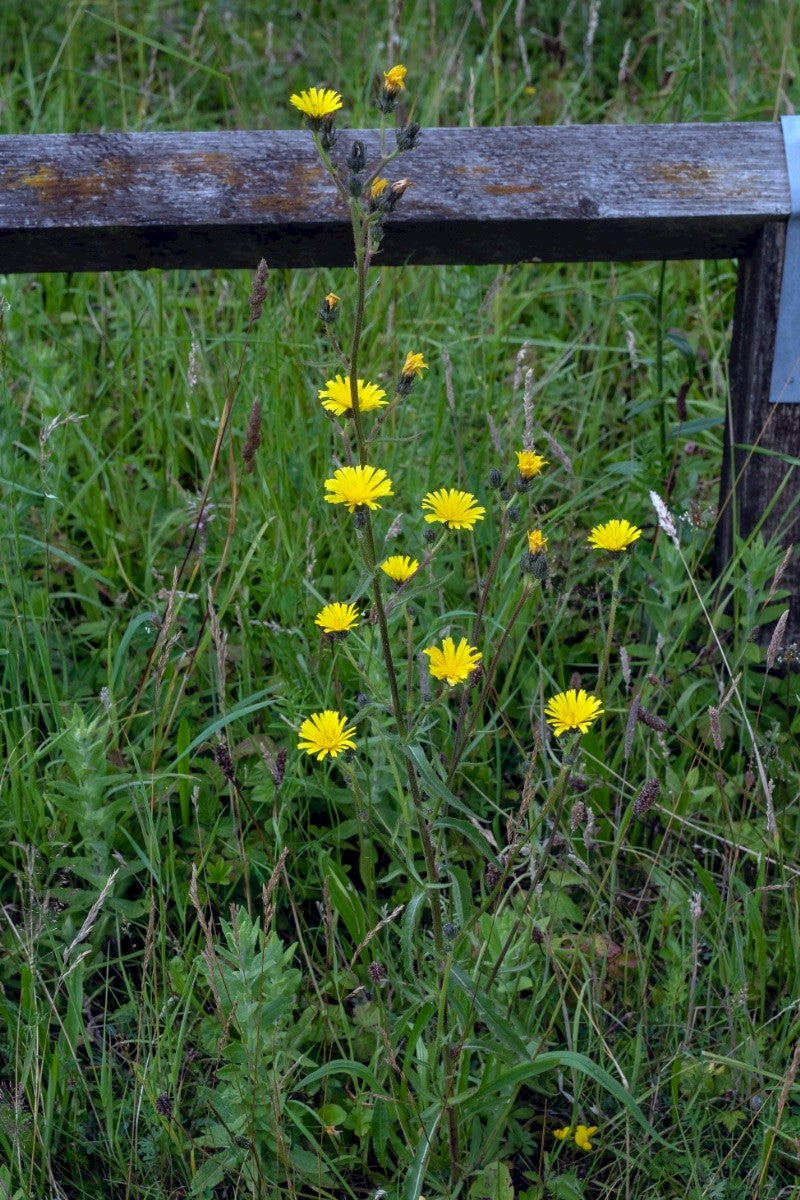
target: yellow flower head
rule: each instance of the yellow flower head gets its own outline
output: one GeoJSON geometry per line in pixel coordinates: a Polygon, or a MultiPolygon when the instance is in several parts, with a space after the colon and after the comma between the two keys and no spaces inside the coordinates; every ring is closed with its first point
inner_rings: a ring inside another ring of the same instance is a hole
{"type": "Polygon", "coordinates": [[[428,369],[428,365],[424,360],[422,353],[413,353],[409,352],[406,357],[401,374],[404,376],[419,376],[424,369],[428,369]]]}
{"type": "Polygon", "coordinates": [[[596,718],[604,712],[600,700],[583,690],[570,689],[555,696],[547,703],[545,710],[547,721],[554,729],[556,736],[561,736],[564,732],[575,729],[585,733],[596,718]]]}
{"type": "Polygon", "coordinates": [[[559,1140],[564,1140],[570,1136],[572,1132],[572,1126],[566,1126],[564,1127],[553,1131],[553,1136],[559,1140]]]}
{"type": "Polygon", "coordinates": [[[548,461],[541,456],[532,451],[525,450],[516,452],[518,463],[518,469],[520,476],[524,479],[531,479],[541,471],[544,466],[548,465],[548,461]]]}
{"type": "Polygon", "coordinates": [[[469,645],[466,638],[462,637],[457,647],[451,637],[444,637],[441,649],[435,646],[425,648],[423,652],[430,657],[429,672],[434,678],[443,679],[451,686],[466,680],[481,660],[482,655],[476,648],[469,645]]]}
{"type": "Polygon", "coordinates": [[[345,504],[351,514],[358,507],[366,506],[373,510],[382,507],[376,502],[379,497],[393,495],[392,484],[385,470],[366,465],[360,465],[355,467],[349,466],[336,470],[333,477],[325,481],[325,488],[330,494],[325,497],[326,502],[337,504],[345,504]]]}
{"type": "Polygon", "coordinates": [[[640,537],[642,531],[625,519],[615,519],[594,527],[587,540],[596,549],[612,552],[622,552],[640,537]]]}
{"type": "Polygon", "coordinates": [[[370,186],[369,194],[369,198],[372,203],[376,203],[386,190],[388,186],[388,179],[384,178],[376,178],[370,186]]]}
{"type": "Polygon", "coordinates": [[[405,85],[404,81],[408,70],[405,66],[398,64],[390,69],[388,72],[384,72],[384,91],[390,94],[395,94],[400,91],[405,89],[405,85]]]}
{"type": "Polygon", "coordinates": [[[399,584],[404,582],[412,576],[419,568],[419,562],[406,555],[393,555],[381,564],[381,568],[394,582],[399,584]]]}
{"type": "Polygon", "coordinates": [[[429,493],[422,499],[422,508],[431,510],[425,516],[426,523],[440,522],[450,529],[472,529],[476,522],[485,516],[485,509],[477,504],[474,496],[467,492],[454,489],[442,489],[429,493]]]}
{"type": "MultiPolygon", "coordinates": [[[[326,381],[326,387],[318,393],[320,399],[324,408],[338,416],[342,416],[352,410],[351,377],[338,375],[334,379],[326,381]]],[[[374,384],[358,378],[357,385],[359,412],[368,412],[387,403],[383,398],[387,393],[374,384]]]]}
{"type": "Polygon", "coordinates": [[[544,553],[547,549],[548,539],[544,537],[541,530],[530,530],[527,536],[529,553],[534,554],[544,553]]]}
{"type": "Polygon", "coordinates": [[[592,1145],[589,1139],[592,1135],[596,1134],[598,1130],[598,1126],[587,1126],[579,1124],[575,1131],[574,1140],[576,1145],[581,1149],[588,1152],[592,1149],[592,1145]]]}
{"type": "Polygon", "coordinates": [[[290,103],[298,109],[312,123],[320,122],[331,116],[342,107],[342,98],[337,92],[331,89],[312,88],[290,96],[290,103]]]}
{"type": "Polygon", "coordinates": [[[344,750],[355,749],[356,744],[353,738],[355,727],[346,728],[346,718],[333,709],[313,714],[301,723],[298,748],[310,754],[316,754],[318,762],[328,755],[334,758],[344,750]]]}
{"type": "Polygon", "coordinates": [[[326,634],[345,634],[358,623],[358,612],[354,605],[350,603],[333,602],[327,605],[316,615],[315,622],[326,634]]]}
{"type": "Polygon", "coordinates": [[[331,291],[324,298],[324,302],[326,307],[329,312],[333,311],[339,303],[340,297],[331,291]]]}

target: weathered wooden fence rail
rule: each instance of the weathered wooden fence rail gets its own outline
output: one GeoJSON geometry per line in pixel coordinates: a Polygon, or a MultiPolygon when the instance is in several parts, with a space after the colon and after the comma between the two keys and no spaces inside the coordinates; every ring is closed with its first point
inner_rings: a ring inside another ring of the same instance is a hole
{"type": "MultiPolygon", "coordinates": [[[[418,149],[404,161],[414,183],[387,224],[380,260],[385,265],[615,260],[739,258],[739,277],[731,350],[731,400],[728,414],[717,548],[720,566],[729,559],[735,530],[745,536],[758,529],[791,545],[800,531],[800,404],[769,402],[786,225],[793,207],[783,135],[778,124],[745,124],[447,129],[424,129],[418,149]]],[[[274,267],[336,266],[353,261],[349,216],[318,163],[308,134],[302,131],[8,136],[0,138],[0,272],[251,267],[263,256],[274,267]]],[[[800,562],[796,555],[784,579],[793,593],[789,635],[800,636],[800,562]]],[[[359,136],[377,153],[374,131],[342,132],[334,158],[359,136]]]]}

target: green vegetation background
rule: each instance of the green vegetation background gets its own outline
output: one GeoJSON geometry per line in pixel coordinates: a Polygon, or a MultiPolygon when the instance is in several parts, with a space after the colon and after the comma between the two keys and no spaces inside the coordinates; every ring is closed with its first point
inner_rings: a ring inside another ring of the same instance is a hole
{"type": "MultiPolygon", "coordinates": [[[[360,595],[348,528],[320,500],[337,440],[315,397],[334,365],[314,315],[325,291],[348,297],[348,271],[272,272],[265,311],[245,353],[231,439],[238,459],[252,400],[263,402],[263,445],[241,491],[223,572],[232,482],[226,453],[188,588],[163,626],[168,589],[197,517],[223,404],[243,346],[249,277],[242,272],[3,276],[0,563],[0,731],[0,1197],[7,1198],[362,1196],[579,1197],[790,1198],[800,1169],[797,1067],[800,918],[797,901],[798,788],[796,675],[766,676],[755,635],[785,608],[781,591],[767,597],[783,551],[755,540],[715,587],[710,572],[735,263],[375,270],[364,347],[369,377],[386,385],[412,348],[432,365],[392,427],[384,462],[406,515],[396,552],[420,551],[419,497],[430,487],[464,485],[489,504],[488,469],[510,472],[523,424],[518,358],[534,372],[536,430],[562,448],[535,501],[550,542],[550,574],[536,618],[507,654],[489,718],[457,783],[466,818],[447,832],[448,909],[455,932],[486,892],[485,871],[507,840],[546,696],[595,667],[608,584],[584,545],[591,524],[623,515],[646,530],[625,577],[619,638],[631,661],[632,689],[669,727],[622,742],[631,693],[617,672],[604,727],[584,740],[581,795],[597,824],[569,829],[535,898],[520,879],[492,918],[482,919],[459,969],[507,950],[457,1084],[467,1174],[454,1186],[443,1143],[419,1157],[442,1094],[441,984],[411,867],[419,856],[396,776],[376,767],[382,836],[371,866],[358,857],[356,806],[336,771],[313,766],[294,751],[299,719],[336,701],[330,661],[312,622],[321,603],[360,595]],[[669,496],[693,576],[724,642],[773,785],[778,838],[769,833],[747,728],[733,701],[722,712],[723,750],[709,738],[708,712],[730,684],[685,570],[655,530],[648,488],[669,496]],[[364,870],[376,870],[386,913],[406,907],[360,951],[367,928],[360,890],[364,870]],[[663,1143],[643,1131],[603,1083],[569,1064],[580,1052],[632,1094],[663,1143]],[[553,1141],[552,1129],[578,1120],[600,1128],[591,1155],[553,1141]],[[520,1075],[519,1045],[564,1052],[557,1069],[520,1075]],[[644,821],[630,821],[631,803],[646,778],[659,779],[660,800],[644,821]],[[231,787],[212,757],[221,736],[232,751],[238,789],[231,787]],[[156,667],[134,711],[136,691],[153,646],[156,667]],[[210,584],[219,632],[204,622],[210,584]]],[[[296,128],[289,93],[319,82],[343,92],[345,123],[372,124],[379,72],[403,61],[415,116],[423,125],[774,120],[799,100],[796,0],[661,2],[310,4],[28,2],[0,7],[0,132],[296,128]]],[[[418,597],[419,638],[470,611],[498,526],[491,514],[474,539],[454,542],[435,586],[418,597]]],[[[496,637],[515,600],[519,568],[510,554],[501,569],[486,627],[496,637]]],[[[470,983],[447,997],[458,1022],[470,983]]],[[[355,708],[353,676],[344,671],[345,707],[355,708]]],[[[425,171],[424,137],[407,173],[425,171]]],[[[377,659],[366,632],[358,653],[377,659]]]]}

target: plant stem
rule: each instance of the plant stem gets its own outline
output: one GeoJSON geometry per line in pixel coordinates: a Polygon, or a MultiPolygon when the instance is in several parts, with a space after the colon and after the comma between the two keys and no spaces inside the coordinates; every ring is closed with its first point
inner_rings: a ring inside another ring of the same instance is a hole
{"type": "Polygon", "coordinates": [[[623,562],[622,556],[618,555],[615,561],[612,574],[612,591],[605,644],[595,690],[599,693],[604,686],[609,663],[619,597],[619,585],[623,562]]]}

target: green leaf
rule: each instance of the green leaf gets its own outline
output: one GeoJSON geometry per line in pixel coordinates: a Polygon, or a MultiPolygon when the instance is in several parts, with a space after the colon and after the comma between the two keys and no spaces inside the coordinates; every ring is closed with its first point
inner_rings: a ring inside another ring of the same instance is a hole
{"type": "Polygon", "coordinates": [[[504,1163],[494,1162],[486,1165],[470,1188],[468,1195],[470,1200],[514,1200],[514,1190],[509,1169],[504,1163]]]}
{"type": "Polygon", "coordinates": [[[352,940],[354,947],[359,945],[367,934],[367,920],[361,900],[356,889],[341,867],[325,855],[323,863],[324,876],[327,882],[332,907],[342,920],[352,940]]]}
{"type": "Polygon", "coordinates": [[[423,1126],[411,1165],[404,1181],[402,1196],[404,1200],[419,1200],[423,1185],[428,1161],[433,1144],[433,1140],[440,1121],[443,1109],[438,1108],[436,1112],[423,1119],[423,1126]]]}
{"type": "Polygon", "coordinates": [[[309,1090],[322,1080],[331,1076],[346,1075],[362,1080],[367,1087],[377,1093],[381,1093],[382,1088],[376,1077],[368,1068],[353,1060],[339,1059],[334,1059],[314,1071],[297,1083],[295,1090],[301,1092],[309,1090]]]}
{"type": "Polygon", "coordinates": [[[571,1051],[553,1051],[541,1053],[528,1063],[505,1070],[480,1085],[475,1091],[452,1097],[451,1104],[462,1106],[462,1121],[468,1122],[472,1118],[495,1107],[498,1093],[511,1093],[534,1078],[549,1071],[565,1070],[577,1070],[591,1078],[621,1104],[647,1133],[662,1146],[672,1149],[671,1145],[655,1130],[629,1092],[603,1068],[584,1055],[571,1051]]]}
{"type": "Polygon", "coordinates": [[[514,1028],[510,1019],[502,1010],[471,978],[459,965],[452,964],[450,970],[450,978],[468,997],[482,1020],[517,1059],[530,1060],[531,1051],[514,1028]]]}

